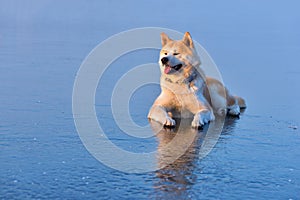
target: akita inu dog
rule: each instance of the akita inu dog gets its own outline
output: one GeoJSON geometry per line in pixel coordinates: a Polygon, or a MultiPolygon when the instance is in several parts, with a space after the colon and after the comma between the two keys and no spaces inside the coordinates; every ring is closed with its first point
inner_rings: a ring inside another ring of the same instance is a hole
{"type": "Polygon", "coordinates": [[[148,114],[148,118],[156,121],[166,126],[175,126],[175,121],[172,117],[183,118],[193,118],[192,123],[192,127],[200,127],[207,123],[215,118],[214,113],[221,115],[225,115],[227,114],[237,116],[240,114],[240,109],[246,108],[245,100],[240,97],[231,95],[221,82],[213,78],[206,77],[200,67],[200,60],[195,48],[190,34],[186,32],[182,40],[177,41],[170,39],[164,32],[161,35],[162,48],[160,52],[159,62],[161,73],[160,83],[161,87],[161,93],[155,101],[148,114]]]}

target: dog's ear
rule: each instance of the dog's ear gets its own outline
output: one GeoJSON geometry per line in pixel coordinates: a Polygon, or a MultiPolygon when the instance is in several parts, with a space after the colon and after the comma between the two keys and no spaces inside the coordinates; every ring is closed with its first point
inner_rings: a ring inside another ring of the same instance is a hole
{"type": "Polygon", "coordinates": [[[183,39],[182,40],[185,44],[191,48],[195,48],[194,47],[193,41],[189,32],[186,32],[184,35],[183,39]]]}
{"type": "Polygon", "coordinates": [[[172,40],[168,37],[168,35],[163,32],[161,34],[161,41],[163,47],[165,45],[170,41],[172,40]]]}

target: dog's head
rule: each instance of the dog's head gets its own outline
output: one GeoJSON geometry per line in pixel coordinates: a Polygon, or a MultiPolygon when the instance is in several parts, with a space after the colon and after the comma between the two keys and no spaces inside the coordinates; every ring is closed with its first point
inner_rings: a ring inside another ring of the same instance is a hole
{"type": "Polygon", "coordinates": [[[187,73],[194,67],[198,67],[200,64],[200,60],[194,46],[194,44],[189,32],[186,32],[182,40],[173,40],[168,37],[165,33],[161,33],[161,36],[162,48],[160,52],[159,65],[160,63],[161,72],[166,75],[183,75],[187,73]]]}

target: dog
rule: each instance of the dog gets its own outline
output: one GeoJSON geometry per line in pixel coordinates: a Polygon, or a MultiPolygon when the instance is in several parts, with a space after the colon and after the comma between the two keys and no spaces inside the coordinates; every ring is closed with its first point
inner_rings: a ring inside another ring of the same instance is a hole
{"type": "Polygon", "coordinates": [[[215,119],[215,114],[223,116],[224,115],[240,116],[240,110],[246,108],[246,104],[244,99],[230,94],[220,81],[210,77],[206,77],[200,66],[201,62],[196,50],[191,36],[189,32],[186,32],[182,40],[171,40],[165,33],[161,33],[161,38],[162,48],[160,52],[159,63],[161,74],[160,80],[161,94],[158,96],[150,110],[147,119],[156,121],[167,127],[174,127],[176,124],[174,118],[192,118],[191,126],[195,128],[199,128],[215,119]]]}

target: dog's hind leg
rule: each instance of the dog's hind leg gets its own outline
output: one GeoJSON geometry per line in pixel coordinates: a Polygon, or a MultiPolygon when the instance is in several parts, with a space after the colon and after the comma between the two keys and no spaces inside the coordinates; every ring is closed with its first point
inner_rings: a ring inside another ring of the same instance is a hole
{"type": "Polygon", "coordinates": [[[204,93],[204,94],[210,103],[215,113],[216,113],[220,116],[225,116],[227,113],[227,99],[226,97],[228,93],[227,89],[224,87],[222,83],[215,79],[211,78],[207,78],[207,88],[205,88],[204,93]]]}

